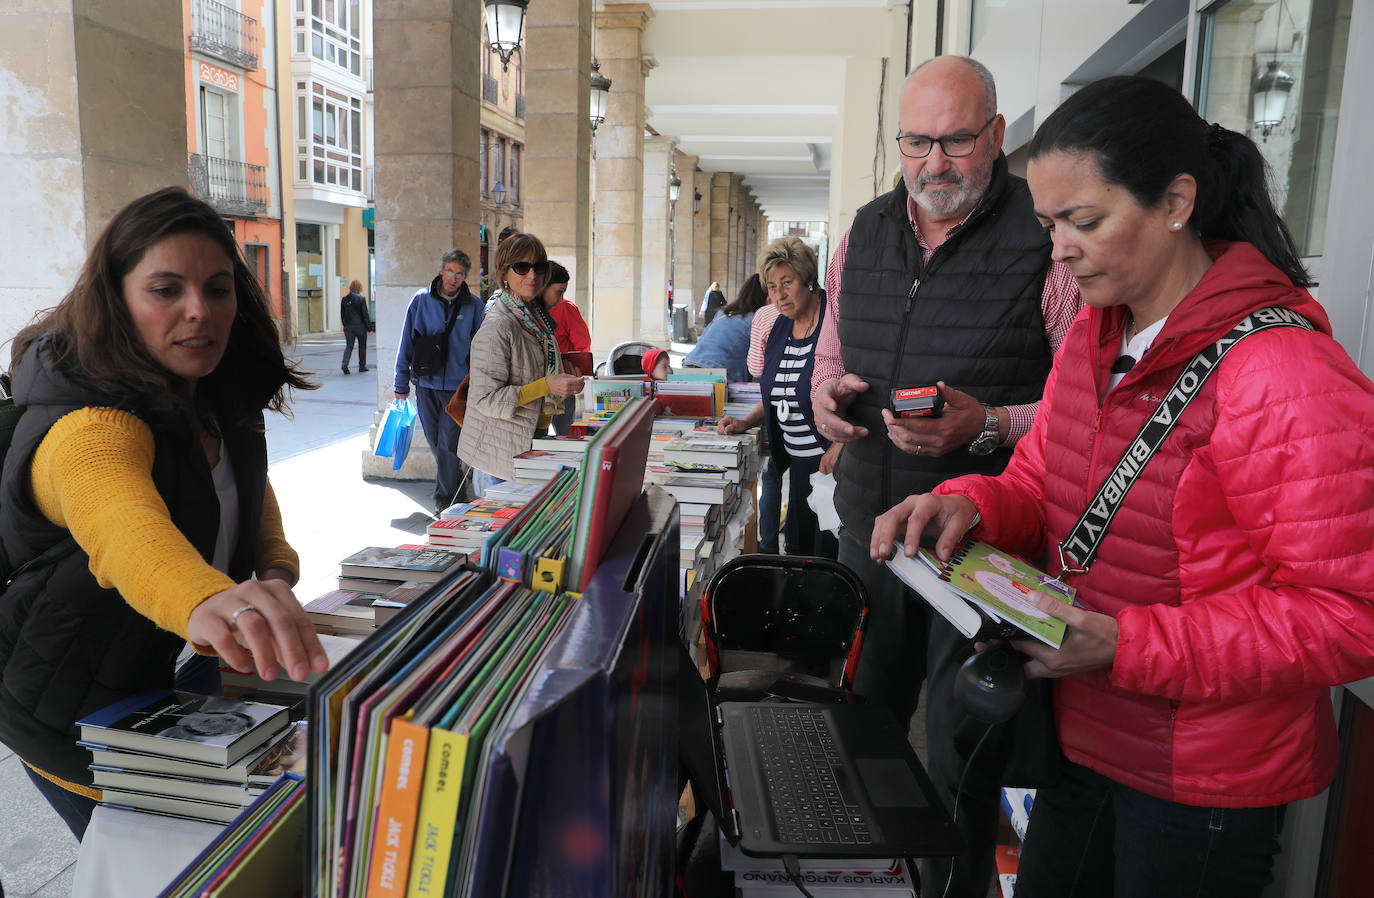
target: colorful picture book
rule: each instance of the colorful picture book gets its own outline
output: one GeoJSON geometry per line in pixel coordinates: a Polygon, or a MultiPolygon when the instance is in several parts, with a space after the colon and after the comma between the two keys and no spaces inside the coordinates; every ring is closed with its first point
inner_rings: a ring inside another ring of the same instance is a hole
{"type": "Polygon", "coordinates": [[[227,766],[270,739],[286,726],[289,710],[283,706],[193,693],[152,690],[137,694],[77,721],[83,742],[227,766]]]}
{"type": "Polygon", "coordinates": [[[887,563],[892,570],[966,636],[986,638],[1024,638],[1027,634],[1057,649],[1062,642],[1066,628],[1063,622],[1040,610],[1033,602],[1035,596],[1047,596],[1065,604],[1073,604],[1073,590],[1031,565],[980,540],[969,540],[957,548],[949,563],[942,563],[927,549],[919,548],[916,556],[909,558],[899,551],[887,563]]]}

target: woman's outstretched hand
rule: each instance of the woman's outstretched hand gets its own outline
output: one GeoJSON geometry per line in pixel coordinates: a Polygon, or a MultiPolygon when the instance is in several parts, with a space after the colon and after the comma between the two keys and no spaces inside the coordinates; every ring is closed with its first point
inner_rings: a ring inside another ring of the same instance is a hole
{"type": "Polygon", "coordinates": [[[321,673],[328,669],[329,662],[311,623],[286,582],[267,572],[262,580],[249,580],[210,596],[193,610],[188,621],[188,636],[194,644],[211,646],[231,667],[242,673],[252,672],[255,663],[260,678],[271,681],[283,670],[292,680],[303,681],[312,672],[321,673]]]}

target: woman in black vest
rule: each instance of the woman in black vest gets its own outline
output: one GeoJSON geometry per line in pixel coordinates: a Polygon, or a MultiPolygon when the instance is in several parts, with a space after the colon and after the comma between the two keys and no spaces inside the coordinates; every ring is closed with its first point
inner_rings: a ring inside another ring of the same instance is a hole
{"type": "Polygon", "coordinates": [[[180,188],[168,188],[136,200],[116,214],[93,247],[74,288],[57,306],[14,338],[13,398],[22,411],[0,478],[0,544],[12,578],[0,598],[0,739],[22,759],[30,778],[79,839],[101,794],[92,787],[89,752],[76,745],[78,719],[145,690],[180,688],[205,693],[218,691],[218,656],[235,669],[273,679],[282,671],[298,681],[327,668],[327,658],[292,589],[300,561],[282,536],[280,513],[267,478],[263,411],[285,409],[287,388],[314,388],[283,356],[264,294],[217,211],[180,188]],[[178,669],[178,657],[189,642],[197,654],[178,669]]]}
{"type": "Polygon", "coordinates": [[[759,278],[780,313],[767,340],[761,383],[762,402],[744,420],[724,416],[717,426],[720,433],[739,433],[765,420],[770,434],[771,457],[779,472],[790,469],[787,513],[783,529],[786,553],[834,558],[838,549],[834,536],[817,528],[817,517],[806,501],[811,491],[810,476],[818,471],[830,473],[840,448],[819,434],[811,408],[810,388],[816,342],[825,318],[825,296],[817,282],[818,265],[814,251],[797,237],[783,237],[770,244],[759,263],[759,278]]]}

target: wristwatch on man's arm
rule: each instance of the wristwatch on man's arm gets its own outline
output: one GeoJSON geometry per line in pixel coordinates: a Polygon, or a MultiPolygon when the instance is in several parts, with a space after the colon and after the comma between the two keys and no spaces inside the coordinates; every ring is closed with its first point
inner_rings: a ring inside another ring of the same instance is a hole
{"type": "Polygon", "coordinates": [[[991,454],[1000,444],[1000,422],[995,408],[985,404],[984,407],[986,416],[983,431],[968,445],[968,451],[975,456],[985,456],[991,454]]]}

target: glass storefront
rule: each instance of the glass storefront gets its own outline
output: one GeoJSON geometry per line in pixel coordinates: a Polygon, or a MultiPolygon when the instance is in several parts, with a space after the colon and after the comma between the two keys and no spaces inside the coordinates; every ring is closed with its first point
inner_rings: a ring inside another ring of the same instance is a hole
{"type": "Polygon", "coordinates": [[[1353,0],[1230,0],[1203,15],[1197,103],[1201,116],[1252,137],[1270,165],[1271,190],[1304,257],[1320,256],[1323,252],[1331,174],[1353,0]]]}

